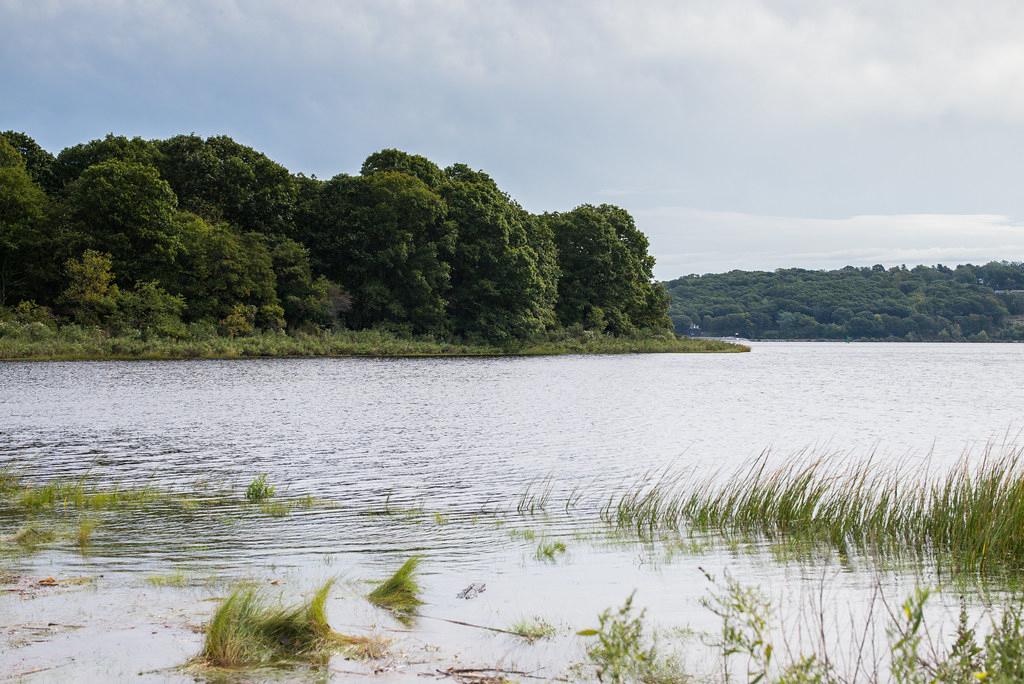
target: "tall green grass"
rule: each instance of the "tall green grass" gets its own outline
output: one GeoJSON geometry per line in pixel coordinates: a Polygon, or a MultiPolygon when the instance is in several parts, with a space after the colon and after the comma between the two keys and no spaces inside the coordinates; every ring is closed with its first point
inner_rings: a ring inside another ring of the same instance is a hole
{"type": "Polygon", "coordinates": [[[373,604],[406,615],[413,613],[423,603],[419,596],[422,590],[418,580],[418,570],[421,560],[417,555],[408,559],[388,578],[379,584],[366,598],[373,604]]]}
{"type": "Polygon", "coordinates": [[[607,504],[601,515],[608,522],[647,535],[659,529],[685,529],[754,533],[770,538],[796,539],[827,544],[843,550],[854,548],[874,552],[927,558],[960,570],[981,571],[1024,567],[1024,450],[1018,447],[986,448],[977,459],[966,453],[952,469],[935,476],[922,467],[888,467],[871,460],[847,464],[835,458],[795,459],[772,466],[767,455],[723,478],[714,476],[698,479],[678,475],[646,480],[607,504]]]}
{"type": "Polygon", "coordinates": [[[327,581],[314,595],[310,601],[290,607],[271,606],[260,591],[250,588],[239,588],[221,603],[208,626],[202,650],[198,658],[199,663],[213,667],[226,668],[247,667],[299,660],[322,663],[334,652],[342,652],[349,656],[381,657],[387,642],[370,637],[351,636],[338,633],[331,628],[326,618],[326,602],[334,581],[327,581]]]}

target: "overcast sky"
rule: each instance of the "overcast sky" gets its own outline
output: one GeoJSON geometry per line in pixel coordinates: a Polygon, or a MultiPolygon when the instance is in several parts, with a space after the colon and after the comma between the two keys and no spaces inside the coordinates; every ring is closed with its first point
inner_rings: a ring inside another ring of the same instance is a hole
{"type": "Polygon", "coordinates": [[[381,147],[400,147],[446,164],[460,160],[489,173],[531,211],[567,209],[584,202],[612,202],[628,208],[651,239],[659,277],[733,269],[979,261],[1024,258],[1024,8],[1020,1],[740,2],[456,1],[0,0],[0,129],[24,129],[51,151],[110,132],[158,138],[181,132],[226,133],[265,152],[291,169],[324,177],[357,170],[363,158],[381,147]]]}

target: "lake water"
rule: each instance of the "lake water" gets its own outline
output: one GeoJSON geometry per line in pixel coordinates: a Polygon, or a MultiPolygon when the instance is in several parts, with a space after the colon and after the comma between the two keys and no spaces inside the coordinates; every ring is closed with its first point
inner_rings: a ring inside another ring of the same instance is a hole
{"type": "MultiPolygon", "coordinates": [[[[770,554],[718,547],[701,552],[668,555],[659,545],[619,542],[605,534],[597,512],[604,501],[648,473],[679,469],[707,473],[739,466],[767,449],[780,458],[805,450],[889,462],[926,461],[940,468],[987,443],[1017,442],[1024,420],[1024,345],[755,343],[750,354],[384,360],[352,359],[74,363],[0,363],[0,463],[31,481],[82,475],[106,484],[150,485],[173,490],[241,493],[256,473],[267,473],[280,499],[309,495],[325,502],[278,519],[237,503],[163,517],[115,515],[100,522],[90,554],[58,546],[29,556],[0,561],[21,576],[88,576],[97,578],[82,590],[0,594],[0,612],[8,625],[53,621],[74,627],[35,641],[9,627],[9,648],[0,649],[0,672],[29,672],[39,681],[133,676],[145,670],[154,681],[185,677],[171,668],[195,653],[203,638],[189,629],[207,619],[224,586],[240,578],[277,579],[286,595],[297,594],[334,575],[345,581],[330,609],[339,628],[397,630],[402,627],[357,599],[362,581],[383,576],[411,554],[422,554],[426,605],[413,632],[395,632],[399,653],[378,681],[417,681],[418,672],[461,664],[494,665],[555,675],[583,654],[576,632],[634,591],[658,626],[713,629],[716,623],[697,603],[709,588],[699,566],[759,585],[787,602],[823,583],[844,602],[877,586],[878,574],[849,567],[774,562],[770,554]],[[534,644],[437,620],[443,618],[500,627],[534,614],[560,626],[558,639],[534,644]],[[554,493],[544,515],[516,515],[519,497],[546,477],[554,493]],[[207,581],[178,590],[149,586],[145,576],[176,570],[207,581]],[[538,561],[533,553],[542,538],[563,540],[569,550],[554,563],[538,561]],[[471,601],[455,597],[470,582],[486,583],[487,591],[471,601]],[[584,495],[570,512],[560,502],[574,489],[584,495]]],[[[332,664],[340,681],[367,665],[332,664]]],[[[898,573],[885,580],[894,592],[913,584],[898,573]]]]}

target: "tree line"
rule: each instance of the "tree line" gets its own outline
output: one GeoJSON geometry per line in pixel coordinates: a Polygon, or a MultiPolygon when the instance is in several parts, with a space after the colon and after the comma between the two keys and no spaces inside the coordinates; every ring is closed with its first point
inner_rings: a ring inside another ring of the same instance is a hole
{"type": "Polygon", "coordinates": [[[328,180],[292,173],[262,153],[224,136],[183,135],[156,140],[110,135],[50,154],[24,132],[0,132],[0,317],[24,323],[92,325],[117,334],[184,336],[198,328],[236,337],[259,330],[384,329],[404,334],[474,342],[512,342],[557,330],[628,335],[670,332],[667,293],[653,278],[648,242],[626,210],[610,205],[583,205],[567,212],[532,214],[521,207],[484,172],[458,163],[443,169],[424,157],[388,148],[367,157],[358,174],[340,174],[328,180]]]}
{"type": "Polygon", "coordinates": [[[721,274],[691,275],[666,282],[671,298],[670,315],[677,333],[776,339],[891,339],[933,341],[988,340],[1024,340],[1024,263],[999,261],[982,265],[894,267],[846,268],[829,271],[782,269],[772,272],[739,270],[721,274]]]}

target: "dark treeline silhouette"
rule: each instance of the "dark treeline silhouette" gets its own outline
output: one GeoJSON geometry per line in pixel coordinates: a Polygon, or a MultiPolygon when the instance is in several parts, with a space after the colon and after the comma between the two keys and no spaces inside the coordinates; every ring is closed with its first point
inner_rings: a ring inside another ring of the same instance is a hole
{"type": "Polygon", "coordinates": [[[170,337],[192,334],[197,326],[233,337],[261,330],[386,329],[397,333],[467,341],[498,342],[521,340],[553,331],[591,331],[626,336],[670,331],[664,287],[654,282],[647,240],[623,208],[585,205],[563,213],[531,214],[515,202],[486,174],[459,163],[443,169],[423,157],[386,149],[367,158],[358,175],[341,174],[325,181],[292,173],[266,156],[227,137],[178,136],[159,141],[113,136],[69,147],[54,156],[22,132],[0,133],[0,315],[21,323],[68,324],[170,337]]]}
{"type": "Polygon", "coordinates": [[[676,331],[689,334],[736,335],[749,338],[833,339],[972,340],[1024,340],[1024,263],[992,262],[984,265],[893,267],[847,268],[831,271],[783,269],[774,272],[744,271],[682,277],[666,283],[672,299],[670,312],[676,331]]]}

